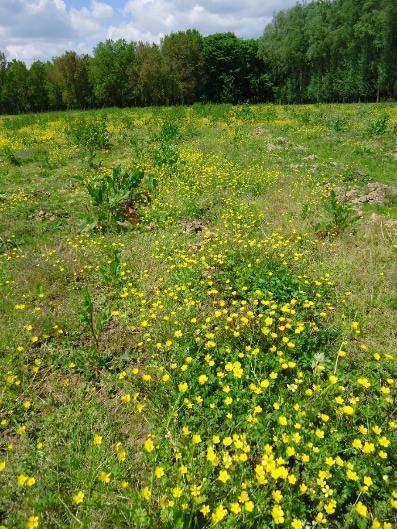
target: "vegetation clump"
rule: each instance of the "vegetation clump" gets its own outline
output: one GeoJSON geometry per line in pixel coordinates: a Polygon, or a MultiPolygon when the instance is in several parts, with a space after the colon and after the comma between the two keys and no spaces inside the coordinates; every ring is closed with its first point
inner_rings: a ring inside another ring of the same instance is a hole
{"type": "Polygon", "coordinates": [[[328,197],[324,200],[323,205],[325,212],[327,218],[315,225],[316,232],[320,234],[333,235],[337,235],[341,233],[351,226],[360,219],[360,215],[357,214],[349,204],[346,204],[339,200],[334,189],[331,189],[328,197]]]}
{"type": "Polygon", "coordinates": [[[123,227],[128,220],[135,225],[138,221],[138,215],[136,211],[136,205],[139,199],[142,199],[142,192],[138,190],[145,174],[143,170],[136,167],[129,170],[122,170],[120,166],[113,168],[110,172],[88,180],[85,184],[88,193],[91,198],[95,215],[94,226],[96,227],[105,228],[117,225],[123,227]]]}

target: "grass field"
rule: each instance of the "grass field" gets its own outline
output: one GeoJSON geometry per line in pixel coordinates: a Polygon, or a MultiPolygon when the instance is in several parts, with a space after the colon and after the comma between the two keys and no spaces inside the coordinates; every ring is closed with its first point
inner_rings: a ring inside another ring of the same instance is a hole
{"type": "Polygon", "coordinates": [[[42,529],[203,528],[357,528],[392,529],[397,527],[397,365],[396,361],[397,297],[397,105],[355,105],[303,106],[204,106],[92,111],[5,117],[0,118],[0,228],[1,354],[0,527],[42,529]]]}

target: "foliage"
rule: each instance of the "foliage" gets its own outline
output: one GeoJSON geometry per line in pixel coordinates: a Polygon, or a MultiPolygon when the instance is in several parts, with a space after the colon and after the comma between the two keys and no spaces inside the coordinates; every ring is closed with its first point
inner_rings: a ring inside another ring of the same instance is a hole
{"type": "Polygon", "coordinates": [[[203,39],[198,30],[188,30],[186,31],[180,31],[164,37],[161,43],[161,49],[164,67],[164,76],[166,80],[166,86],[167,102],[174,103],[188,104],[200,99],[202,94],[204,70],[203,39]]]}
{"type": "Polygon", "coordinates": [[[95,47],[93,56],[90,62],[89,69],[89,75],[93,88],[94,95],[99,105],[108,106],[125,106],[133,102],[133,90],[131,85],[131,81],[135,59],[135,52],[133,43],[127,43],[125,40],[121,39],[116,41],[109,40],[100,43],[95,47]]]}
{"type": "Polygon", "coordinates": [[[81,308],[80,315],[81,322],[88,328],[91,334],[95,344],[96,349],[100,348],[99,347],[99,338],[107,323],[109,322],[110,318],[109,310],[107,309],[100,311],[96,313],[90,292],[86,288],[84,295],[84,300],[81,308]]]}
{"type": "Polygon", "coordinates": [[[138,188],[144,177],[144,173],[141,169],[135,168],[123,171],[119,166],[113,168],[110,174],[101,175],[94,180],[86,182],[85,186],[91,198],[94,209],[96,219],[94,225],[103,228],[107,228],[116,225],[125,225],[125,221],[128,219],[128,209],[134,205],[139,197],[138,188]]]}
{"type": "Polygon", "coordinates": [[[389,116],[385,115],[386,116],[381,116],[374,121],[368,125],[367,132],[370,136],[377,136],[385,134],[388,129],[390,120],[389,116]]]}
{"type": "Polygon", "coordinates": [[[256,40],[243,40],[238,38],[232,33],[219,33],[204,37],[204,54],[206,69],[206,79],[205,99],[217,102],[228,102],[235,103],[241,101],[255,101],[267,99],[269,95],[264,82],[263,71],[264,65],[257,57],[258,45],[256,40]]]}
{"type": "Polygon", "coordinates": [[[79,120],[71,123],[67,131],[69,136],[78,147],[84,151],[91,152],[95,151],[97,149],[109,149],[111,146],[110,138],[105,119],[92,119],[88,120],[84,119],[79,120]]]}
{"type": "MultiPolygon", "coordinates": [[[[242,39],[230,32],[212,34],[204,37],[196,30],[179,31],[163,37],[160,44],[108,40],[98,43],[91,56],[69,51],[45,63],[36,60],[28,69],[22,61],[8,61],[0,51],[0,113],[11,113],[76,108],[173,104],[188,104],[201,101],[223,102],[227,103],[275,101],[281,102],[375,101],[397,99],[397,3],[393,0],[366,1],[348,0],[323,1],[314,0],[276,13],[260,39],[242,39]]],[[[337,120],[331,125],[338,133],[346,129],[346,124],[337,120]]]]}
{"type": "Polygon", "coordinates": [[[269,67],[276,100],[286,102],[321,101],[354,101],[358,99],[378,101],[382,98],[397,98],[397,65],[393,57],[396,53],[397,39],[397,6],[394,0],[387,0],[359,2],[355,0],[337,0],[332,2],[315,1],[304,4],[298,4],[290,9],[277,13],[272,22],[266,27],[259,49],[260,56],[269,67]]]}
{"type": "Polygon", "coordinates": [[[343,132],[347,130],[349,126],[349,119],[346,117],[338,117],[334,119],[329,121],[329,125],[336,131],[334,132],[343,132]]]}
{"type": "Polygon", "coordinates": [[[171,166],[175,165],[179,159],[178,142],[181,138],[181,136],[178,125],[169,121],[165,121],[162,125],[160,132],[155,138],[157,145],[153,152],[153,159],[155,167],[171,166]]]}
{"type": "Polygon", "coordinates": [[[327,219],[316,224],[315,227],[316,232],[328,235],[337,235],[343,232],[358,220],[360,219],[360,216],[356,214],[350,206],[338,200],[335,190],[332,189],[329,195],[323,205],[327,219]]]}

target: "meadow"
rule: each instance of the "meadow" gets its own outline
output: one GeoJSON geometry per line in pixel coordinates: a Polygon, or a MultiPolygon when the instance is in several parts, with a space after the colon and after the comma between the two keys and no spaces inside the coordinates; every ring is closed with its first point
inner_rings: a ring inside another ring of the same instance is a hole
{"type": "Polygon", "coordinates": [[[1,293],[0,370],[0,529],[111,529],[287,528],[392,529],[397,527],[397,364],[396,360],[397,298],[397,105],[391,104],[309,105],[194,105],[190,107],[115,109],[0,117],[0,289],[1,293]]]}

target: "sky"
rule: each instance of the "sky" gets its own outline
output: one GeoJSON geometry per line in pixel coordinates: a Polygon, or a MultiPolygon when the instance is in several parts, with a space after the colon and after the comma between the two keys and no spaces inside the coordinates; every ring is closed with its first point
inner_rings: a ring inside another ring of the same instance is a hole
{"type": "Polygon", "coordinates": [[[104,40],[123,38],[127,40],[159,42],[162,36],[174,31],[195,28],[205,35],[217,32],[231,31],[244,38],[260,36],[266,24],[270,22],[274,12],[294,5],[297,0],[105,0],[0,0],[0,50],[5,52],[8,60],[15,58],[22,60],[29,64],[37,59],[46,60],[60,54],[67,50],[74,50],[80,53],[90,53],[97,43],[104,40]]]}

